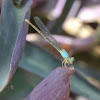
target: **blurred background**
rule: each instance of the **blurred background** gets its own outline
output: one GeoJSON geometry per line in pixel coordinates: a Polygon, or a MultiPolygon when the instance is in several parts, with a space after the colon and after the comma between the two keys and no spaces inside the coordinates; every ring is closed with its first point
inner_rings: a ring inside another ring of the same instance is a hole
{"type": "MultiPolygon", "coordinates": [[[[75,73],[72,78],[71,81],[71,89],[70,100],[99,100],[100,96],[100,0],[32,0],[33,2],[31,6],[31,12],[30,21],[35,25],[36,25],[33,18],[34,16],[38,16],[46,26],[51,33],[52,35],[62,47],[63,48],[69,53],[70,57],[73,56],[75,59],[73,65],[75,69],[75,73]]],[[[28,32],[26,38],[26,44],[24,52],[19,65],[17,66],[19,67],[17,71],[6,89],[2,92],[0,96],[0,100],[8,100],[8,98],[9,97],[15,99],[9,99],[10,100],[15,100],[16,96],[16,100],[23,100],[19,98],[25,97],[29,94],[36,85],[53,70],[57,67],[63,66],[60,63],[64,60],[63,59],[57,50],[56,50],[42,37],[30,26],[29,27],[28,32]],[[22,79],[25,79],[25,81],[22,81],[22,79]],[[24,74],[21,73],[26,73],[24,77],[24,74]],[[9,92],[6,96],[4,95],[9,92]],[[9,89],[10,87],[11,91],[9,89]],[[26,88],[27,85],[27,90],[26,88]],[[12,96],[13,93],[13,97],[12,96]]],[[[24,5],[27,4],[28,0],[12,0],[14,5],[18,10],[23,9],[24,5]]],[[[2,5],[3,0],[1,0],[0,5],[1,7],[2,5]]],[[[21,11],[20,14],[21,16],[21,11]]]]}
{"type": "MultiPolygon", "coordinates": [[[[76,71],[90,83],[99,89],[100,89],[100,1],[98,0],[52,0],[46,1],[48,0],[44,0],[32,6],[31,13],[31,19],[30,19],[33,24],[36,25],[33,19],[34,16],[38,16],[41,19],[53,36],[69,54],[71,56],[75,57],[74,66],[76,71]]],[[[54,56],[58,59],[62,60],[62,58],[58,52],[46,41],[30,27],[29,28],[29,33],[26,38],[26,40],[41,47],[54,56]]],[[[85,97],[76,95],[71,92],[71,99],[69,100],[87,100],[85,97]]]]}

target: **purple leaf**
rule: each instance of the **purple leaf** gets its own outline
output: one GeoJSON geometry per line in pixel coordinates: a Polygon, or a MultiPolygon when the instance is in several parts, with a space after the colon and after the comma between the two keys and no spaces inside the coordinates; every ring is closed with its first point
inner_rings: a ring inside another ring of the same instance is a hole
{"type": "Polygon", "coordinates": [[[84,0],[82,4],[82,7],[81,7],[79,12],[77,16],[82,22],[89,23],[96,22],[100,17],[100,0],[84,0]]]}
{"type": "MultiPolygon", "coordinates": [[[[60,35],[52,35],[59,43],[64,45],[68,45],[72,46],[73,49],[77,51],[84,51],[88,50],[88,48],[92,46],[92,45],[95,41],[94,42],[95,38],[94,36],[90,36],[89,38],[84,39],[74,38],[66,36],[60,35]]],[[[29,42],[35,43],[37,45],[42,47],[43,46],[47,44],[49,44],[45,39],[43,40],[40,35],[34,34],[29,34],[26,36],[26,40],[29,42]]]]}
{"type": "Polygon", "coordinates": [[[24,48],[26,35],[28,29],[28,25],[24,22],[22,24],[22,21],[24,21],[24,17],[27,18],[29,18],[30,15],[28,11],[30,6],[31,6],[32,3],[31,0],[27,2],[23,8],[24,9],[20,9],[20,10],[14,6],[12,0],[8,1],[9,0],[5,0],[3,3],[1,14],[0,36],[0,92],[6,87],[14,73],[16,71],[17,65],[20,59],[22,52],[24,48]],[[27,15],[26,13],[27,12],[27,15]]]}
{"type": "Polygon", "coordinates": [[[74,73],[74,68],[73,66],[71,67],[67,66],[67,67],[59,67],[57,68],[52,72],[38,85],[25,99],[26,100],[69,100],[70,90],[70,84],[71,78],[74,73]],[[66,68],[68,67],[69,67],[70,68],[66,68]]]}
{"type": "MultiPolygon", "coordinates": [[[[15,46],[13,52],[11,62],[11,70],[12,74],[13,74],[17,67],[16,64],[17,66],[19,61],[25,46],[26,38],[26,34],[28,30],[28,24],[26,24],[26,23],[23,19],[22,25],[17,38],[15,46]]],[[[30,11],[27,11],[27,12],[24,19],[29,19],[30,13],[30,11]]]]}

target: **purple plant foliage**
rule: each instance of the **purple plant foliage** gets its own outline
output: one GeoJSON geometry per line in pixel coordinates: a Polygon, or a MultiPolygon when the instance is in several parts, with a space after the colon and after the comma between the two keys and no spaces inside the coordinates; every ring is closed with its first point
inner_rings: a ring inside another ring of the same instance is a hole
{"type": "MultiPolygon", "coordinates": [[[[0,52],[1,58],[0,57],[1,61],[1,69],[0,76],[1,74],[3,78],[1,78],[0,83],[0,92],[3,91],[3,90],[8,84],[10,80],[17,68],[17,66],[19,62],[21,56],[25,45],[26,38],[26,34],[28,30],[28,26],[24,21],[24,17],[28,19],[29,19],[30,14],[28,10],[29,10],[29,6],[30,7],[32,3],[30,0],[26,5],[25,13],[26,12],[28,13],[24,14],[24,12],[21,18],[23,17],[23,22],[21,28],[18,29],[18,25],[19,25],[21,24],[17,23],[17,20],[14,20],[17,18],[14,18],[15,14],[14,16],[10,13],[15,13],[15,10],[11,11],[13,12],[7,13],[6,12],[10,9],[15,7],[13,5],[11,0],[9,3],[6,1],[4,1],[2,6],[1,19],[1,35],[0,33],[1,37],[0,40],[1,40],[0,44],[1,48],[1,54],[0,52]],[[6,17],[6,16],[3,15],[7,14],[9,17],[8,21],[5,21],[6,17]],[[10,7],[9,8],[7,11],[6,7],[10,7]],[[11,19],[13,22],[10,21],[10,17],[13,19],[11,19]],[[18,34],[17,32],[19,30],[18,34]],[[12,25],[14,26],[11,26],[12,25]],[[14,29],[11,29],[12,28],[14,29]]],[[[16,14],[16,17],[18,17],[18,14],[16,14]]]]}
{"type": "MultiPolygon", "coordinates": [[[[61,44],[66,45],[70,45],[74,50],[79,51],[85,51],[89,49],[89,47],[93,46],[92,45],[95,41],[94,42],[95,39],[94,38],[96,37],[92,36],[88,38],[84,39],[82,39],[74,38],[66,36],[60,35],[51,35],[61,44]]],[[[41,47],[47,44],[49,44],[47,41],[42,38],[41,40],[41,36],[36,34],[28,34],[26,38],[27,41],[32,42],[38,45],[38,46],[42,46],[41,47]],[[41,45],[40,43],[41,41],[41,45]]]]}
{"type": "MultiPolygon", "coordinates": [[[[74,73],[74,69],[62,67],[59,67],[52,72],[28,95],[25,99],[26,100],[69,100],[70,90],[70,84],[71,78],[74,73]]],[[[23,22],[16,40],[15,45],[13,45],[14,48],[13,49],[11,52],[12,59],[11,57],[10,57],[7,64],[11,66],[7,66],[6,68],[1,66],[1,71],[3,67],[4,72],[5,70],[9,71],[9,75],[2,71],[5,76],[7,76],[8,75],[6,84],[4,86],[0,92],[6,87],[17,68],[17,66],[21,57],[25,44],[25,39],[28,28],[28,24],[25,23],[23,19],[23,22]],[[7,70],[9,69],[5,69],[9,67],[11,69],[7,70]],[[11,62],[11,63],[8,62],[12,61],[11,62]]],[[[88,50],[91,45],[95,42],[95,36],[90,36],[89,38],[85,39],[83,39],[73,38],[61,35],[53,35],[54,38],[61,44],[70,45],[74,50],[79,51],[83,51],[88,50]]],[[[50,5],[48,0],[29,0],[28,2],[32,1],[30,4],[33,8],[39,5],[44,3],[44,9],[41,9],[41,5],[40,7],[41,11],[47,13],[49,17],[50,16],[56,19],[60,17],[64,9],[63,9],[65,6],[66,0],[55,0],[49,1],[53,3],[56,2],[55,7],[50,5]],[[47,2],[50,7],[50,10],[48,6],[45,6],[45,2],[46,4],[47,2]]],[[[100,12],[100,7],[96,5],[96,7],[94,7],[91,10],[91,7],[83,7],[83,8],[80,12],[80,13],[77,17],[81,19],[84,22],[92,22],[97,20],[98,17],[99,19],[100,14],[97,12],[100,12]],[[88,16],[88,14],[89,13],[93,16],[88,16]],[[84,15],[85,12],[85,17],[84,15]],[[88,13],[87,11],[88,9],[88,13]]],[[[82,3],[82,0],[76,0],[73,4],[69,13],[66,17],[66,19],[70,18],[71,17],[75,17],[82,3]],[[76,3],[78,1],[77,5],[76,3]]],[[[43,46],[42,45],[48,44],[49,43],[44,40],[45,41],[40,40],[42,41],[41,44],[38,44],[38,41],[40,38],[37,34],[38,39],[36,41],[36,39],[33,41],[37,43],[37,45],[43,46]]],[[[29,10],[26,14],[25,18],[29,19],[29,10]]],[[[1,10],[1,5],[3,8],[2,2],[4,1],[2,0],[0,2],[0,12],[1,10]]],[[[7,45],[9,49],[11,46],[12,47],[10,44],[10,47],[8,44],[3,47],[6,48],[7,45]]],[[[1,78],[0,83],[0,85],[3,86],[2,83],[3,83],[1,78]]],[[[0,46],[3,51],[5,49],[2,49],[3,45],[0,46]]],[[[1,58],[2,58],[2,54],[4,56],[1,51],[1,58]]],[[[6,55],[5,59],[10,56],[8,56],[6,55]]],[[[32,36],[36,36],[35,33],[34,35],[30,35],[32,36]]],[[[89,6],[91,2],[89,0],[89,6]]],[[[53,21],[53,25],[55,23],[55,21],[53,21]]],[[[12,49],[8,50],[8,49],[5,51],[9,51],[12,49]]],[[[3,61],[1,61],[1,65],[3,65],[2,62],[3,61]]],[[[11,45],[11,43],[6,39],[7,40],[11,45]]],[[[28,39],[26,40],[30,42],[28,39]]],[[[78,74],[80,77],[81,75],[80,73],[80,75],[78,74]]],[[[73,85],[74,87],[74,83],[73,81],[73,85]]],[[[42,16],[46,16],[46,13],[45,15],[42,16]]],[[[86,3],[87,0],[85,0],[86,3]]],[[[29,7],[29,5],[26,6],[29,7]]],[[[11,39],[10,37],[9,41],[11,39]]],[[[77,87],[76,91],[78,89],[77,87]]],[[[0,16],[1,17],[2,13],[0,16]]],[[[52,24],[50,24],[51,25],[52,27],[52,24]]],[[[84,81],[83,84],[84,86],[84,81]]],[[[93,5],[94,6],[94,2],[93,5]]],[[[4,22],[3,24],[5,24],[4,22]]],[[[2,36],[1,39],[2,40],[2,36]]],[[[1,42],[2,45],[2,41],[1,42]]],[[[0,75],[2,75],[1,73],[0,75]]],[[[2,23],[2,20],[1,21],[2,23]]],[[[2,24],[1,25],[2,27],[2,24]]],[[[79,89],[80,91],[80,88],[79,89]]]]}
{"type": "Polygon", "coordinates": [[[46,2],[48,0],[32,0],[32,8],[33,8],[41,4],[42,3],[46,2]]]}
{"type": "Polygon", "coordinates": [[[81,8],[77,16],[77,18],[79,18],[82,22],[89,23],[97,21],[100,17],[100,0],[84,0],[82,4],[81,8]]]}
{"type": "Polygon", "coordinates": [[[74,67],[72,66],[68,66],[66,67],[59,67],[57,68],[46,77],[38,86],[34,88],[34,90],[23,100],[69,100],[70,90],[70,84],[71,78],[74,73],[74,67]]]}
{"type": "Polygon", "coordinates": [[[23,21],[22,24],[22,25],[17,38],[15,47],[14,48],[13,55],[12,53],[11,66],[11,73],[13,74],[17,67],[16,65],[18,65],[20,59],[24,49],[26,40],[26,36],[28,29],[28,24],[26,24],[25,20],[24,22],[25,19],[29,19],[30,15],[30,11],[28,10],[23,21]]]}

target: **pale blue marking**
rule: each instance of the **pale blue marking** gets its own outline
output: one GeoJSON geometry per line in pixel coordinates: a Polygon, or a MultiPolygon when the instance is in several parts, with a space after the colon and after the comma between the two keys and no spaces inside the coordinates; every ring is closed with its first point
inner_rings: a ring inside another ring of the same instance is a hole
{"type": "Polygon", "coordinates": [[[66,50],[63,49],[60,53],[61,53],[62,57],[65,58],[69,57],[68,52],[67,54],[66,50]]]}

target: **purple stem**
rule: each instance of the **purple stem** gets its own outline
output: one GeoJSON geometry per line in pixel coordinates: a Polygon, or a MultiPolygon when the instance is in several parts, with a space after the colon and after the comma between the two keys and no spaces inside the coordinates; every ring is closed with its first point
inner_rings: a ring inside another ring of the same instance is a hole
{"type": "Polygon", "coordinates": [[[68,0],[58,0],[57,4],[56,5],[52,11],[51,12],[51,13],[54,18],[56,18],[60,17],[60,16],[62,13],[64,7],[67,1],[68,0]]]}
{"type": "MultiPolygon", "coordinates": [[[[74,50],[79,51],[84,51],[88,49],[90,45],[91,46],[95,41],[94,40],[94,36],[92,36],[86,39],[83,39],[73,38],[61,35],[52,35],[58,42],[58,43],[67,45],[71,45],[74,50]]],[[[48,44],[48,42],[39,35],[35,34],[29,34],[28,36],[27,34],[26,40],[30,42],[36,43],[37,45],[42,46],[48,44]]]]}

